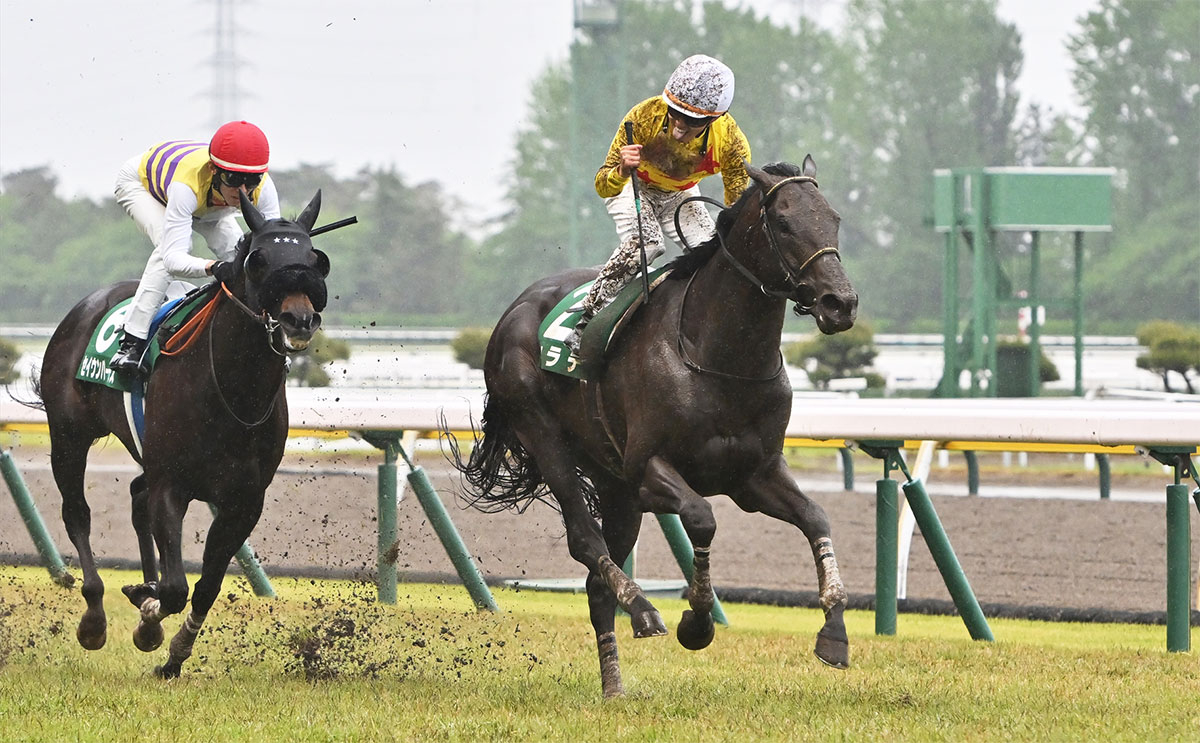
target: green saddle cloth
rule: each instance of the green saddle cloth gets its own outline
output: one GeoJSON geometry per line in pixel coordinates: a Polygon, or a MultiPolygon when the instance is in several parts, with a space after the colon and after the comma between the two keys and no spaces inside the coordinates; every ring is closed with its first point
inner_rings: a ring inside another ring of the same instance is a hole
{"type": "MultiPolygon", "coordinates": [[[[541,367],[548,371],[579,379],[589,379],[602,365],[602,360],[627,319],[642,305],[643,286],[640,272],[618,294],[613,300],[590,320],[583,332],[578,353],[574,353],[566,343],[582,314],[582,303],[594,281],[587,282],[567,294],[546,316],[539,327],[539,340],[541,352],[541,367]]],[[[648,277],[652,292],[666,277],[667,267],[650,270],[648,277]]]]}
{"type": "MultiPolygon", "coordinates": [[[[97,325],[84,352],[75,377],[86,382],[94,383],[125,392],[133,391],[134,378],[130,375],[119,375],[107,366],[118,349],[126,315],[132,303],[132,297],[119,303],[110,309],[97,325]]],[[[195,290],[163,307],[157,315],[152,326],[146,356],[151,370],[162,353],[162,345],[194,314],[211,299],[211,284],[195,290]]]]}

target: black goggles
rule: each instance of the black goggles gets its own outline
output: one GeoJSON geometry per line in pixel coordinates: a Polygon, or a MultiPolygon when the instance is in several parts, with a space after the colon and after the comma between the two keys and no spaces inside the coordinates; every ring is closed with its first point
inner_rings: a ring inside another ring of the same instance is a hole
{"type": "Polygon", "coordinates": [[[690,128],[701,128],[710,124],[717,117],[694,117],[683,114],[671,108],[668,115],[675,120],[686,125],[690,128]]]}
{"type": "Polygon", "coordinates": [[[237,189],[244,186],[248,190],[252,190],[258,187],[262,179],[263,173],[238,172],[221,170],[219,174],[220,181],[226,186],[237,189]]]}

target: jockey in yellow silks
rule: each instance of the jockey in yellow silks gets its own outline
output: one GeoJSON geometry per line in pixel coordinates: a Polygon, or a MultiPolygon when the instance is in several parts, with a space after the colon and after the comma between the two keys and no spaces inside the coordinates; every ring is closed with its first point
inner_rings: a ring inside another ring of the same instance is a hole
{"type": "Polygon", "coordinates": [[[267,173],[269,156],[268,140],[258,127],[246,121],[233,121],[220,127],[209,142],[180,140],[160,143],[127,161],[118,174],[115,190],[117,200],[154,246],[125,320],[123,339],[109,366],[117,371],[143,375],[147,368],[142,360],[152,319],[162,302],[171,279],[213,277],[230,280],[235,273],[231,261],[243,232],[235,217],[240,211],[239,193],[245,191],[267,219],[280,218],[279,194],[267,173]],[[217,260],[207,260],[191,255],[193,229],[202,235],[217,260]]]}
{"type": "MultiPolygon", "coordinates": [[[[583,303],[583,316],[566,342],[577,351],[580,332],[589,319],[609,302],[641,270],[638,223],[631,178],[638,178],[642,205],[641,236],[649,263],[664,253],[664,235],[683,245],[673,223],[677,206],[687,198],[700,195],[698,184],[702,178],[721,173],[726,205],[735,203],[750,182],[744,165],[750,160],[750,144],[729,112],[734,93],[734,76],[729,67],[707,55],[694,55],[684,60],[671,75],[663,92],[634,106],[623,120],[633,123],[633,142],[627,142],[623,124],[614,138],[605,160],[595,176],[595,187],[615,222],[619,244],[601,270],[583,303]]],[[[679,215],[683,240],[690,249],[716,234],[712,215],[698,202],[685,203],[679,215]]]]}

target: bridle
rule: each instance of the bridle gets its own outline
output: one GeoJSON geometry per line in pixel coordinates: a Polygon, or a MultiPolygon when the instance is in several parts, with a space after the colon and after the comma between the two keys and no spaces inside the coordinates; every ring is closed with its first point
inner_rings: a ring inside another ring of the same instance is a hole
{"type": "MultiPolygon", "coordinates": [[[[816,178],[801,175],[786,177],[769,188],[761,199],[759,219],[767,236],[768,242],[780,266],[784,271],[789,289],[785,290],[770,289],[754,273],[731,254],[720,231],[716,233],[723,257],[745,278],[765,295],[796,301],[797,314],[810,314],[814,305],[802,305],[800,301],[792,299],[796,290],[803,286],[802,275],[819,257],[832,255],[840,260],[840,254],[837,248],[830,246],[821,247],[794,269],[781,247],[768,215],[768,209],[781,188],[789,183],[810,183],[819,188],[816,178]]],[[[689,248],[683,235],[679,219],[680,210],[684,204],[693,201],[703,201],[725,209],[725,205],[711,198],[703,196],[694,196],[683,200],[676,209],[674,217],[676,231],[685,248],[689,248]]]]}
{"type": "MultiPolygon", "coordinates": [[[[276,346],[276,334],[281,326],[280,322],[269,314],[265,308],[257,314],[247,305],[235,296],[224,283],[220,281],[220,286],[224,293],[234,304],[240,310],[264,329],[267,335],[268,348],[278,356],[286,357],[286,350],[281,351],[276,346]]],[[[278,344],[282,347],[283,343],[281,339],[278,344]]]]}
{"type": "MultiPolygon", "coordinates": [[[[218,282],[223,293],[238,309],[266,331],[268,348],[277,356],[287,358],[286,348],[282,340],[281,323],[268,312],[265,308],[257,313],[241,300],[222,282],[218,282]]],[[[274,410],[278,394],[273,396],[271,402],[261,417],[252,422],[245,420],[234,411],[222,392],[216,368],[213,347],[213,338],[215,334],[210,328],[208,342],[209,371],[219,399],[227,413],[246,428],[253,428],[265,422],[274,410]]],[[[280,382],[281,386],[286,379],[289,364],[285,363],[280,382]]]]}

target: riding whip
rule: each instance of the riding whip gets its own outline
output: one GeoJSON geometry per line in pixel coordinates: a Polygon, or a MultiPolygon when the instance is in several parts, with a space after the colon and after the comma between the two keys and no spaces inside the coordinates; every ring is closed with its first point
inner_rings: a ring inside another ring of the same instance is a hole
{"type": "MultiPolygon", "coordinates": [[[[649,298],[648,263],[645,250],[642,227],[641,205],[637,174],[635,168],[635,172],[631,174],[638,230],[638,243],[640,252],[643,283],[644,302],[648,304],[649,298]]],[[[627,120],[623,122],[628,146],[634,144],[633,135],[633,123],[627,120]]]]}

